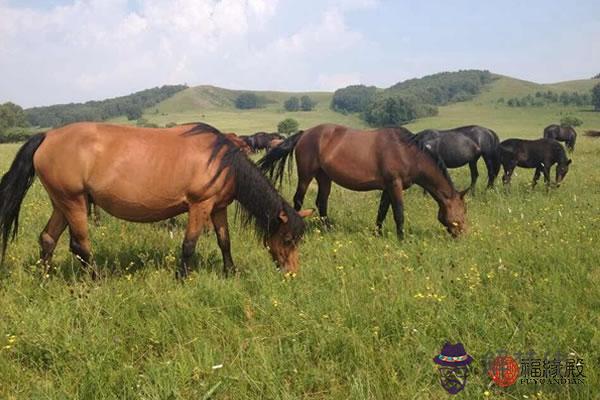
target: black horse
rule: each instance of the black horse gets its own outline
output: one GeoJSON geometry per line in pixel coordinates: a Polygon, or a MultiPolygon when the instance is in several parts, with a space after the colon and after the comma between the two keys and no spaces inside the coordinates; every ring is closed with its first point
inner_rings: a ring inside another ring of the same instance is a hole
{"type": "Polygon", "coordinates": [[[560,143],[553,139],[544,139],[533,140],[513,139],[506,140],[500,143],[499,150],[499,156],[504,169],[504,173],[503,180],[504,184],[509,184],[515,167],[517,166],[525,168],[536,168],[532,184],[534,188],[536,184],[542,172],[547,188],[550,184],[549,172],[552,166],[557,163],[556,174],[556,186],[559,187],[568,172],[572,160],[567,157],[564,147],[560,143]]]}
{"type": "Polygon", "coordinates": [[[252,152],[256,152],[262,150],[269,150],[271,147],[271,143],[275,140],[283,140],[286,138],[278,133],[257,132],[253,134],[239,137],[251,148],[252,152]]]}
{"type": "Polygon", "coordinates": [[[565,127],[555,124],[553,124],[546,127],[543,133],[543,137],[547,139],[552,139],[564,142],[569,152],[573,152],[574,150],[577,134],[573,127],[565,127]]]}
{"type": "Polygon", "coordinates": [[[471,181],[470,190],[474,189],[478,176],[477,163],[480,157],[484,158],[488,173],[488,188],[492,188],[500,168],[500,163],[497,150],[499,142],[499,139],[496,133],[490,129],[481,126],[471,125],[448,130],[425,130],[416,134],[416,140],[442,159],[448,168],[457,168],[469,164],[471,175],[471,181]]]}

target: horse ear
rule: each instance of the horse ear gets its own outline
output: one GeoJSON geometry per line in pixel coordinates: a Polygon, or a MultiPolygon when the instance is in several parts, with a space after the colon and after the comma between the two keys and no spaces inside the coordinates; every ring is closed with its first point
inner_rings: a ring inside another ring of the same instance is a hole
{"type": "Polygon", "coordinates": [[[460,192],[459,193],[461,199],[464,199],[465,195],[469,192],[471,188],[469,186],[468,188],[460,192]]]}
{"type": "Polygon", "coordinates": [[[285,212],[284,210],[281,210],[278,216],[279,220],[284,224],[288,222],[288,216],[285,212]]]}
{"type": "Polygon", "coordinates": [[[298,212],[299,215],[303,218],[309,217],[312,216],[315,210],[313,209],[306,209],[298,212]]]}

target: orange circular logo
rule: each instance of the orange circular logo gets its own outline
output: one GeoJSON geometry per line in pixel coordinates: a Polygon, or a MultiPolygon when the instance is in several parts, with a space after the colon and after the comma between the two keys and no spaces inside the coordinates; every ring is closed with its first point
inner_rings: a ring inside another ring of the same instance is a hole
{"type": "Polygon", "coordinates": [[[494,359],[488,372],[488,374],[497,385],[501,387],[507,387],[513,385],[517,380],[520,372],[518,362],[510,356],[499,356],[494,359]]]}

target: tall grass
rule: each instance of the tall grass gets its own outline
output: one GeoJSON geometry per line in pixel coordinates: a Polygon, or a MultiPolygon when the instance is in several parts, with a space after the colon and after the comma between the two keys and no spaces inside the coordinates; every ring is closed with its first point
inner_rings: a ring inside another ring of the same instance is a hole
{"type": "MultiPolygon", "coordinates": [[[[475,359],[463,398],[596,399],[600,385],[598,361],[600,310],[600,212],[600,141],[583,136],[578,142],[571,171],[559,190],[529,189],[532,171],[519,169],[509,193],[501,188],[485,192],[482,178],[476,198],[468,198],[469,235],[455,241],[436,220],[437,209],[433,200],[414,188],[406,191],[406,239],[400,243],[395,238],[392,217],[386,221],[384,238],[372,235],[379,194],[350,192],[334,186],[329,205],[334,227],[328,232],[314,219],[301,247],[301,273],[292,280],[277,272],[264,248],[232,219],[232,252],[241,273],[228,280],[221,276],[221,257],[212,232],[198,241],[198,268],[183,285],[173,279],[186,218],[180,217],[173,229],[163,224],[131,224],[103,215],[101,226],[91,226],[92,244],[101,273],[100,280],[93,282],[68,251],[66,234],[61,240],[51,270],[46,273],[37,263],[37,238],[50,213],[48,198],[37,181],[24,202],[19,240],[11,246],[0,274],[0,398],[15,399],[247,399],[251,398],[294,399],[436,399],[448,397],[437,381],[437,372],[431,359],[446,341],[461,341],[475,359]],[[491,385],[481,361],[486,353],[499,350],[573,353],[585,360],[585,385],[515,385],[504,390],[491,385]]],[[[412,126],[445,126],[478,122],[497,130],[503,138],[520,132],[537,137],[549,116],[464,103],[441,109],[440,116],[412,126]]],[[[0,145],[0,171],[7,170],[18,145],[0,145]]],[[[468,171],[451,171],[459,188],[468,185],[468,171]]],[[[313,204],[317,188],[310,186],[305,206],[313,204]]],[[[292,198],[294,180],[283,188],[286,199],[292,198]]]]}

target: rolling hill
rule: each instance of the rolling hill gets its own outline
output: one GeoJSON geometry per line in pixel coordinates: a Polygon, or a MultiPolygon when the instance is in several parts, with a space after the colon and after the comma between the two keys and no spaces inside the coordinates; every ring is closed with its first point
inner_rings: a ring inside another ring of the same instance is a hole
{"type": "MultiPolygon", "coordinates": [[[[252,91],[258,95],[266,97],[270,102],[266,107],[252,110],[240,110],[235,108],[234,103],[235,98],[244,91],[224,89],[212,86],[196,86],[184,90],[154,106],[145,110],[144,116],[148,121],[162,125],[172,122],[180,123],[200,120],[213,124],[223,130],[237,132],[243,134],[262,130],[274,131],[278,122],[287,117],[298,119],[301,129],[327,122],[338,123],[356,127],[366,127],[366,123],[357,115],[334,112],[330,107],[333,92],[302,92],[252,91]],[[309,112],[288,112],[283,109],[283,102],[292,95],[297,96],[307,95],[318,101],[316,108],[309,112]]],[[[440,106],[438,115],[419,119],[406,126],[412,130],[448,127],[474,123],[493,127],[502,126],[505,133],[514,136],[537,136],[544,126],[559,121],[561,116],[566,113],[573,114],[584,121],[583,128],[600,127],[600,113],[589,112],[589,107],[562,106],[558,104],[541,107],[512,108],[498,103],[498,99],[533,95],[537,92],[551,90],[558,93],[565,91],[577,91],[582,93],[588,91],[600,81],[596,79],[579,80],[548,84],[540,84],[495,74],[496,79],[484,86],[480,94],[467,101],[440,106]]],[[[114,122],[127,123],[125,117],[113,119],[114,122]]]]}

